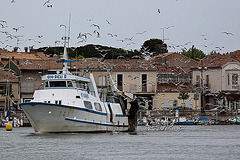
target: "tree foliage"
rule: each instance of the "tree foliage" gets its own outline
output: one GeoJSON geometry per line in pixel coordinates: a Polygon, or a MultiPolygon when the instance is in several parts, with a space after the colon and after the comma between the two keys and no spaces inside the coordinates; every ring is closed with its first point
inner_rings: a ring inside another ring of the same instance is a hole
{"type": "Polygon", "coordinates": [[[183,100],[183,104],[185,105],[185,100],[186,100],[190,97],[187,91],[183,91],[179,92],[179,94],[178,99],[183,100]]]}
{"type": "Polygon", "coordinates": [[[178,99],[179,98],[181,100],[185,100],[189,98],[189,95],[187,91],[182,91],[180,92],[179,93],[178,99]]]}
{"type": "Polygon", "coordinates": [[[140,50],[140,51],[143,55],[144,56],[148,56],[152,57],[156,56],[160,54],[166,53],[168,52],[167,47],[168,46],[164,43],[163,42],[162,40],[158,39],[151,39],[146,41],[145,41],[142,46],[140,50]]]}
{"type": "Polygon", "coordinates": [[[206,57],[206,56],[203,51],[200,50],[195,47],[194,46],[193,44],[192,46],[189,50],[183,49],[182,50],[181,54],[183,54],[183,55],[193,59],[197,61],[198,61],[203,58],[206,57]]]}
{"type": "MultiPolygon", "coordinates": [[[[75,59],[76,57],[81,58],[98,58],[111,59],[124,58],[129,59],[133,57],[134,56],[141,56],[140,52],[136,50],[125,50],[121,48],[116,48],[105,46],[89,44],[89,45],[82,46],[78,47],[72,47],[67,49],[69,58],[71,59],[75,59]]],[[[64,47],[52,47],[46,48],[48,47],[42,47],[44,48],[40,48],[36,51],[41,51],[50,56],[51,57],[55,55],[59,56],[62,55],[64,47]]]]}

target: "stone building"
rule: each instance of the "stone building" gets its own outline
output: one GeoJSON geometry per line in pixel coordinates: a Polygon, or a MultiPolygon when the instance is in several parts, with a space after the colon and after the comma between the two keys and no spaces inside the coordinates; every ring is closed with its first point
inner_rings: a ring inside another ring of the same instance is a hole
{"type": "Polygon", "coordinates": [[[206,110],[213,109],[219,107],[229,110],[234,110],[239,108],[240,92],[240,78],[239,80],[240,72],[240,51],[236,51],[226,55],[210,55],[204,59],[192,68],[192,84],[202,92],[203,102],[203,109],[206,110]],[[218,97],[220,93],[224,93],[222,97],[218,97]]]}

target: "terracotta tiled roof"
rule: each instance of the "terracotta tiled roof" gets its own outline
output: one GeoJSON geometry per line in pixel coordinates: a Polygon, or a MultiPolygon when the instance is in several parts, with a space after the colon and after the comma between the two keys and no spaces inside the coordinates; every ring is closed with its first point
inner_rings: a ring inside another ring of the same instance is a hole
{"type": "Polygon", "coordinates": [[[102,62],[98,59],[94,58],[91,58],[87,59],[81,59],[74,62],[70,64],[70,65],[72,69],[74,65],[79,69],[101,69],[106,68],[103,62],[102,62]]]}
{"type": "Polygon", "coordinates": [[[154,61],[160,59],[169,55],[175,54],[177,52],[170,52],[168,53],[160,54],[156,56],[151,59],[150,60],[150,61],[154,61]]]}
{"type": "Polygon", "coordinates": [[[46,56],[45,55],[43,52],[36,52],[32,53],[28,52],[1,52],[1,58],[6,58],[11,57],[9,58],[21,60],[21,59],[36,60],[46,60],[50,59],[46,56]]]}
{"type": "Polygon", "coordinates": [[[197,62],[197,61],[186,56],[177,52],[171,52],[167,53],[161,54],[157,56],[156,56],[149,60],[151,61],[155,61],[159,59],[161,59],[168,56],[176,54],[174,55],[178,55],[187,59],[189,59],[195,62],[197,62]]]}
{"type": "Polygon", "coordinates": [[[48,58],[43,52],[38,52],[35,54],[43,60],[49,60],[49,56],[48,58]]]}
{"type": "MultiPolygon", "coordinates": [[[[20,69],[29,70],[41,70],[62,69],[63,65],[60,61],[60,63],[57,62],[56,63],[57,59],[51,59],[49,60],[15,60],[15,61],[20,69]]],[[[95,69],[104,68],[104,65],[100,63],[100,61],[96,59],[81,59],[74,62],[68,63],[68,64],[72,70],[74,67],[74,66],[78,69],[95,69]]]]}
{"type": "Polygon", "coordinates": [[[239,50],[226,55],[210,55],[203,59],[201,63],[201,61],[196,65],[190,68],[195,69],[197,68],[200,67],[217,68],[220,67],[228,62],[231,62],[236,61],[240,62],[240,51],[239,50]]]}
{"type": "MultiPolygon", "coordinates": [[[[0,70],[0,82],[6,82],[7,84],[8,75],[8,71],[6,71],[0,70]]],[[[12,73],[11,71],[9,75],[10,77],[10,82],[18,82],[19,81],[12,73]]]]}
{"type": "Polygon", "coordinates": [[[58,63],[54,60],[48,60],[42,61],[44,60],[15,60],[15,64],[17,64],[17,65],[20,69],[29,70],[40,70],[57,69],[61,69],[62,67],[62,63],[58,63]]]}
{"type": "Polygon", "coordinates": [[[235,51],[225,56],[228,56],[240,62],[240,50],[236,50],[238,51],[235,51]]]}
{"type": "MultiPolygon", "coordinates": [[[[123,60],[121,59],[112,59],[102,60],[93,58],[91,59],[81,59],[74,62],[69,63],[70,68],[72,69],[76,67],[78,69],[97,69],[101,70],[106,69],[119,70],[123,71],[126,70],[130,70],[141,71],[146,70],[157,71],[157,67],[156,67],[146,60],[140,59],[123,60]]],[[[56,59],[46,60],[28,60],[24,59],[26,60],[16,60],[14,61],[20,69],[31,70],[36,70],[47,69],[45,70],[52,69],[62,69],[62,63],[58,63],[57,64],[56,59]]]]}
{"type": "Polygon", "coordinates": [[[181,67],[171,66],[157,66],[157,72],[160,73],[173,73],[182,74],[186,74],[186,73],[181,67]]]}
{"type": "Polygon", "coordinates": [[[114,70],[133,70],[137,71],[138,69],[138,71],[147,70],[152,70],[156,71],[157,69],[150,61],[143,59],[127,59],[129,60],[121,59],[106,59],[105,61],[104,59],[104,64],[108,67],[112,68],[114,70]]]}

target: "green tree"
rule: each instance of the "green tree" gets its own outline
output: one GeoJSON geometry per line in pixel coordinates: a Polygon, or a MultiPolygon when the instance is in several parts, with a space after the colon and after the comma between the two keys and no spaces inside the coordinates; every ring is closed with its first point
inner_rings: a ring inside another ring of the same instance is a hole
{"type": "Polygon", "coordinates": [[[168,52],[167,47],[168,46],[164,43],[163,42],[162,40],[158,39],[151,39],[146,41],[145,41],[142,46],[141,45],[140,51],[143,55],[144,56],[148,56],[152,57],[156,56],[160,54],[166,53],[168,52]]]}
{"type": "Polygon", "coordinates": [[[189,95],[187,91],[183,91],[179,92],[179,94],[178,99],[183,100],[183,103],[185,107],[185,99],[186,101],[189,97],[189,95]]]}
{"type": "Polygon", "coordinates": [[[203,51],[200,50],[194,47],[194,45],[192,45],[192,46],[189,50],[183,49],[182,50],[181,54],[188,57],[193,59],[197,61],[198,61],[203,58],[206,57],[206,56],[203,51]]]}
{"type": "MultiPolygon", "coordinates": [[[[77,47],[71,47],[67,49],[69,58],[71,59],[75,59],[77,55],[77,57],[86,58],[96,58],[113,59],[117,59],[119,56],[129,59],[135,56],[139,56],[142,54],[137,50],[125,50],[121,48],[115,48],[107,46],[98,45],[88,44],[88,45],[77,47]]],[[[37,49],[37,51],[42,52],[43,52],[47,55],[52,56],[55,54],[59,56],[63,53],[63,47],[52,47],[46,48],[48,47],[44,47],[37,49]]]]}

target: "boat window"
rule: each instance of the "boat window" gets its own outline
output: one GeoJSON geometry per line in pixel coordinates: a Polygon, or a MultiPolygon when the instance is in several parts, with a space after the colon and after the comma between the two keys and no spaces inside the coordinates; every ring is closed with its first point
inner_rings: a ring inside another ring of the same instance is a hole
{"type": "Polygon", "coordinates": [[[67,81],[67,86],[69,87],[73,87],[72,81],[67,81]]]}
{"type": "Polygon", "coordinates": [[[94,103],[95,109],[98,111],[102,111],[102,108],[100,104],[98,103],[94,103]]]}
{"type": "Polygon", "coordinates": [[[58,101],[57,99],[55,102],[55,104],[57,104],[61,105],[61,100],[58,101]]]}
{"type": "Polygon", "coordinates": [[[85,89],[85,91],[88,87],[88,84],[86,82],[78,81],[76,83],[76,87],[81,89],[85,89]]]}
{"type": "Polygon", "coordinates": [[[90,101],[84,101],[84,104],[86,108],[91,109],[92,109],[92,105],[90,101]]]}
{"type": "Polygon", "coordinates": [[[50,81],[50,87],[66,87],[66,81],[50,81]]]}

